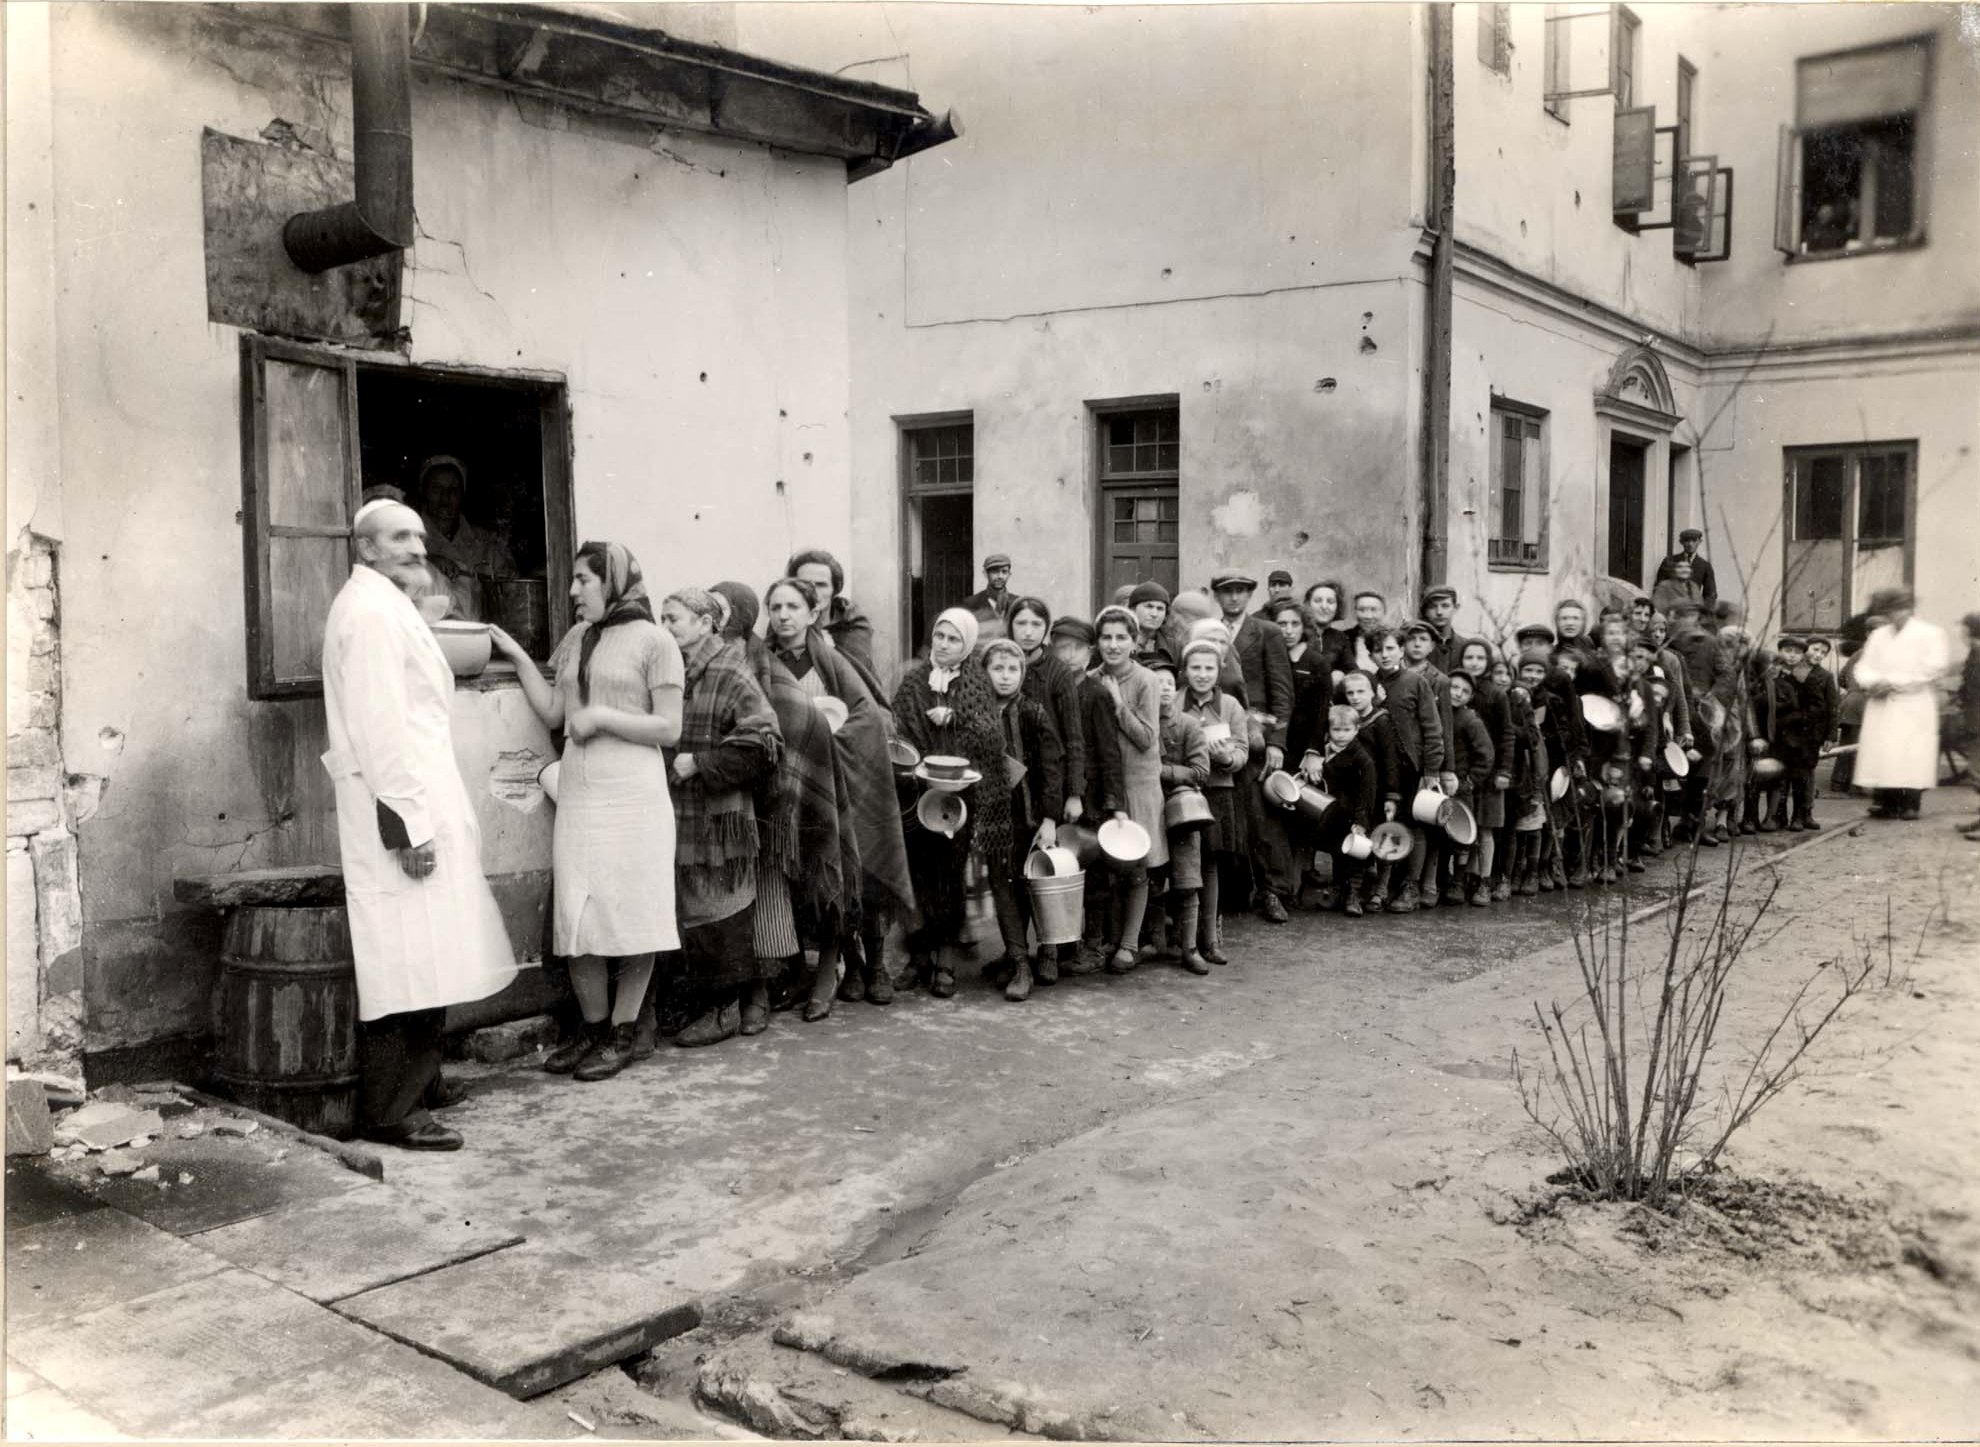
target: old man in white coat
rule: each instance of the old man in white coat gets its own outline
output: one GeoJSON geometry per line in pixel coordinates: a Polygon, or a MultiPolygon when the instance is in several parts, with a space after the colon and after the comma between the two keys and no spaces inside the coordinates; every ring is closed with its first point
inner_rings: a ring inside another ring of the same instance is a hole
{"type": "Polygon", "coordinates": [[[326,622],[322,662],[329,748],[323,761],[335,784],[340,845],[362,1023],[362,1108],[366,1138],[413,1149],[458,1150],[462,1138],[428,1114],[438,1099],[445,1007],[486,997],[507,985],[516,974],[513,951],[480,863],[480,830],[453,751],[450,722],[454,675],[411,595],[426,584],[422,519],[404,504],[380,500],[360,507],[354,526],[358,564],[334,601],[326,622]]]}
{"type": "Polygon", "coordinates": [[[1939,699],[1936,687],[1951,665],[1946,635],[1941,629],[1914,616],[1915,601],[1910,589],[1879,590],[1870,601],[1870,612],[1887,620],[1870,636],[1855,665],[1855,682],[1868,693],[1854,770],[1854,784],[1877,791],[1873,816],[1917,820],[1924,791],[1937,786],[1939,748],[1939,699]]]}

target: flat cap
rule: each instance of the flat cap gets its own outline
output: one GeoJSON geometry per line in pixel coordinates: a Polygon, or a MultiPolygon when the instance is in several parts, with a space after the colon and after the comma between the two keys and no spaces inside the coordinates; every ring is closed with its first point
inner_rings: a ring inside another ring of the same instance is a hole
{"type": "Polygon", "coordinates": [[[1427,608],[1431,603],[1440,600],[1449,600],[1454,606],[1458,601],[1458,594],[1456,588],[1441,585],[1430,589],[1423,594],[1421,601],[1422,606],[1427,608]]]}
{"type": "Polygon", "coordinates": [[[1001,568],[1009,569],[1013,565],[1009,554],[999,552],[988,555],[983,562],[983,567],[986,573],[994,569],[1001,568]]]}
{"type": "Polygon", "coordinates": [[[1278,584],[1283,583],[1289,585],[1294,581],[1292,574],[1284,568],[1276,568],[1268,572],[1267,584],[1278,584]]]}
{"type": "Polygon", "coordinates": [[[1523,647],[1531,642],[1537,641],[1549,646],[1556,642],[1557,636],[1554,630],[1546,624],[1531,623],[1520,626],[1515,632],[1515,643],[1523,647]]]}
{"type": "Polygon", "coordinates": [[[1679,532],[1679,543],[1690,541],[1702,541],[1703,537],[1702,530],[1695,528],[1685,528],[1679,532]]]}
{"type": "Polygon", "coordinates": [[[1235,569],[1227,569],[1214,574],[1211,580],[1211,588],[1213,592],[1229,587],[1241,587],[1254,590],[1258,587],[1257,580],[1244,571],[1235,569]]]}
{"type": "Polygon", "coordinates": [[[1438,636],[1435,629],[1429,624],[1421,620],[1413,620],[1398,630],[1399,634],[1405,638],[1419,634],[1431,637],[1433,641],[1438,636]]]}
{"type": "Polygon", "coordinates": [[[1093,624],[1085,619],[1068,615],[1059,618],[1052,623],[1050,630],[1050,636],[1071,638],[1088,645],[1097,643],[1097,633],[1093,624]]]}

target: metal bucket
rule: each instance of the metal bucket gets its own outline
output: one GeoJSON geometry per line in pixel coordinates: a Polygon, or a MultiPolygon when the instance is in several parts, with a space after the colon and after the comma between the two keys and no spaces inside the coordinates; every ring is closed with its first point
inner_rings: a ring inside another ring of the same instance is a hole
{"type": "Polygon", "coordinates": [[[1028,861],[1026,885],[1032,909],[1032,925],[1041,946],[1053,946],[1078,942],[1082,936],[1084,915],[1084,872],[1040,877],[1031,874],[1028,861]]]}

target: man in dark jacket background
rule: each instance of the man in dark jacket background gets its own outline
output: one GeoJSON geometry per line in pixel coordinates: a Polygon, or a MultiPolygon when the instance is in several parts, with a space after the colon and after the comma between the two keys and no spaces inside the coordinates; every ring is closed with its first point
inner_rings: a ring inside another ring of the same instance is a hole
{"type": "Polygon", "coordinates": [[[1255,910],[1270,923],[1283,923],[1289,917],[1283,900],[1294,892],[1289,842],[1277,811],[1260,808],[1259,781],[1264,775],[1283,768],[1287,729],[1294,702],[1293,671],[1282,633],[1274,624],[1245,612],[1258,582],[1240,570],[1226,570],[1213,575],[1211,587],[1232,637],[1232,652],[1242,671],[1252,719],[1258,723],[1264,739],[1264,757],[1249,759],[1238,781],[1251,824],[1250,856],[1255,910]]]}
{"type": "Polygon", "coordinates": [[[1682,559],[1690,564],[1690,581],[1697,585],[1704,610],[1715,609],[1719,597],[1712,565],[1709,560],[1697,552],[1703,536],[1698,528],[1686,528],[1679,533],[1680,549],[1660,562],[1654,581],[1660,582],[1677,577],[1676,564],[1682,559]]]}

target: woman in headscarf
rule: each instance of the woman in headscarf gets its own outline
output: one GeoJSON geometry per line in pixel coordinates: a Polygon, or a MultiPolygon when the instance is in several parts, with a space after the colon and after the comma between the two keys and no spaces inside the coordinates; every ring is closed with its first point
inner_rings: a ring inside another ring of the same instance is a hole
{"type": "Polygon", "coordinates": [[[973,852],[990,880],[1010,876],[1013,845],[1010,791],[1006,785],[1006,748],[1000,712],[985,674],[972,656],[979,634],[978,621],[967,609],[951,608],[939,614],[931,629],[929,657],[909,663],[893,698],[894,716],[901,736],[922,754],[963,757],[980,779],[962,794],[969,818],[952,838],[918,826],[909,833],[908,857],[922,923],[907,938],[915,979],[927,979],[931,994],[943,999],[955,994],[954,972],[943,947],[961,943],[966,903],[965,865],[973,852]]]}
{"type": "MultiPolygon", "coordinates": [[[[845,773],[840,767],[829,722],[769,646],[753,634],[761,610],[754,591],[740,582],[721,582],[709,590],[728,605],[721,632],[737,646],[775,714],[783,744],[775,772],[758,779],[754,796],[759,842],[756,904],[752,922],[754,950],[766,980],[773,978],[809,943],[823,950],[840,939],[848,885],[856,892],[860,875],[858,848],[850,825],[851,805],[845,773]]],[[[755,1034],[768,1020],[743,1007],[742,1033],[755,1034]]],[[[891,1000],[891,984],[882,971],[875,979],[891,1000]]]]}
{"type": "Polygon", "coordinates": [[[847,812],[841,817],[841,832],[855,836],[860,867],[857,877],[844,880],[839,937],[821,948],[804,1015],[809,1022],[829,1016],[837,986],[841,950],[857,930],[864,957],[846,970],[846,997],[862,985],[866,1001],[881,1006],[893,998],[882,951],[887,926],[896,911],[912,912],[915,901],[894,787],[885,704],[869,690],[856,667],[834,649],[816,625],[815,592],[793,577],[773,582],[764,593],[768,643],[773,659],[811,701],[830,696],[845,705],[846,718],[833,735],[834,752],[847,782],[847,812]]]}
{"type": "Polygon", "coordinates": [[[781,746],[779,726],[740,649],[718,633],[724,606],[705,589],[676,590],[663,604],[661,621],[681,649],[685,668],[682,730],[671,763],[677,824],[678,917],[684,944],[684,983],[708,1008],[674,1037],[676,1046],[709,1046],[737,1035],[746,1012],[759,1030],[768,1013],[767,978],[754,947],[753,921],[760,842],[752,792],[756,782],[774,773],[781,746]]]}
{"type": "Polygon", "coordinates": [[[586,541],[575,556],[570,591],[579,619],[550,657],[548,682],[522,648],[500,628],[492,629],[493,645],[514,664],[529,705],[548,729],[566,734],[553,836],[553,952],[566,958],[583,1020],[582,1029],[545,1059],[545,1070],[593,1081],[617,1074],[631,1058],[636,1019],[651,980],[655,953],[680,948],[675,902],[675,819],[662,752],[681,738],[684,667],[677,643],[655,622],[638,564],[625,546],[586,541]]]}

